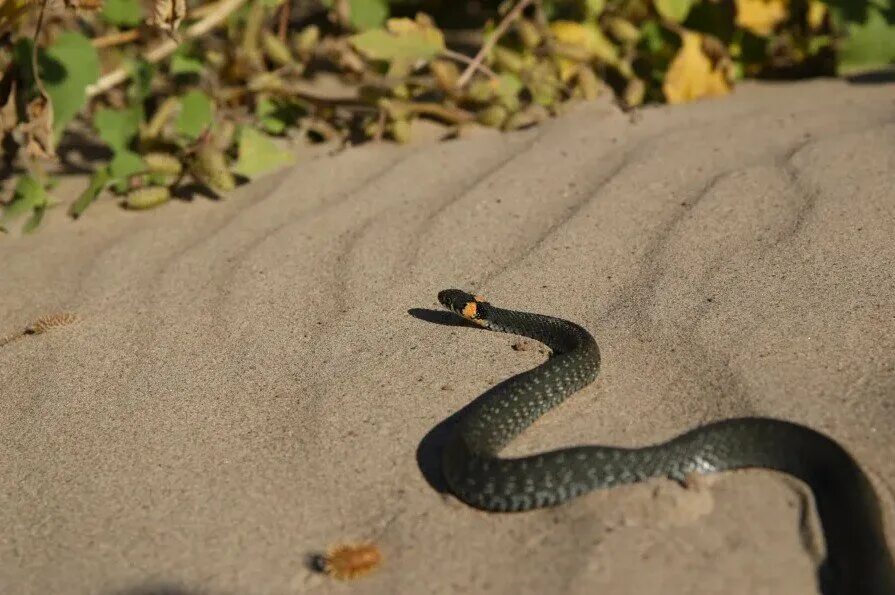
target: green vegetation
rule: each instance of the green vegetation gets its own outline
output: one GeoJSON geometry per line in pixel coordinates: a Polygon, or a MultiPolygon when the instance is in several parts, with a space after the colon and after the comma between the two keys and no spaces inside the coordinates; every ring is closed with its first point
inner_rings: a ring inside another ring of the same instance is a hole
{"type": "Polygon", "coordinates": [[[106,156],[89,161],[94,171],[89,187],[67,209],[72,218],[82,217],[95,200],[117,195],[125,208],[144,209],[158,206],[198,185],[221,198],[241,181],[295,160],[288,143],[334,142],[343,145],[368,139],[408,142],[421,119],[438,121],[448,136],[473,125],[512,130],[532,125],[559,112],[568,101],[612,93],[627,108],[647,102],[677,103],[726,94],[743,77],[782,78],[851,73],[895,62],[895,0],[514,0],[467,3],[442,0],[227,0],[203,4],[178,0],[66,0],[64,8],[43,10],[42,0],[0,0],[0,152],[7,177],[0,228],[36,229],[52,200],[47,165],[60,158],[60,147],[89,143],[99,145],[106,156]]]}

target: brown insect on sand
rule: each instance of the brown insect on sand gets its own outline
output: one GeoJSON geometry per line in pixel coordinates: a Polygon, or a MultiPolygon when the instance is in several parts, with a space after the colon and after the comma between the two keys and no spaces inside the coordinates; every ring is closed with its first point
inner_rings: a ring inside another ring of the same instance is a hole
{"type": "Polygon", "coordinates": [[[57,313],[50,315],[44,316],[36,320],[25,329],[24,334],[41,334],[55,328],[69,325],[79,320],[77,315],[70,313],[57,313]]]}
{"type": "Polygon", "coordinates": [[[0,347],[22,338],[28,335],[42,334],[52,329],[69,325],[81,319],[78,315],[71,313],[58,313],[40,317],[23,329],[0,339],[0,347]]]}
{"type": "Polygon", "coordinates": [[[378,547],[370,542],[361,544],[351,544],[341,545],[330,548],[326,555],[321,556],[318,566],[325,574],[341,580],[351,580],[367,574],[375,569],[381,564],[382,555],[378,547]]]}

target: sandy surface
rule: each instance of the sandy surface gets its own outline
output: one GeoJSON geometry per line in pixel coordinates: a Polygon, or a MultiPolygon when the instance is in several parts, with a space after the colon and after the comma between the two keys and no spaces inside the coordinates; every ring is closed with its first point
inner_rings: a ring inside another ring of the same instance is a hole
{"type": "Polygon", "coordinates": [[[202,199],[136,215],[99,203],[76,225],[57,214],[33,237],[0,239],[0,336],[56,311],[77,312],[80,322],[0,347],[0,592],[23,594],[221,593],[226,594],[355,593],[662,593],[792,594],[816,592],[816,564],[822,551],[815,520],[800,520],[807,502],[798,483],[760,470],[720,475],[691,490],[665,480],[593,494],[556,509],[513,515],[481,514],[438,492],[437,468],[424,439],[433,427],[496,381],[543,360],[537,349],[515,351],[514,337],[433,323],[411,309],[435,308],[437,290],[454,286],[476,289],[500,305],[560,315],[592,329],[605,354],[599,381],[550,414],[510,448],[515,453],[577,443],[636,445],[662,440],[701,422],[747,413],[797,420],[829,433],[848,447],[877,482],[892,527],[895,456],[895,85],[819,81],[787,85],[745,85],[730,99],[624,115],[604,102],[586,106],[534,130],[508,135],[487,134],[427,147],[366,146],[304,163],[241,188],[222,205],[202,199]],[[337,583],[306,569],[307,553],[357,538],[378,542],[386,561],[376,573],[355,583],[337,583]]]}

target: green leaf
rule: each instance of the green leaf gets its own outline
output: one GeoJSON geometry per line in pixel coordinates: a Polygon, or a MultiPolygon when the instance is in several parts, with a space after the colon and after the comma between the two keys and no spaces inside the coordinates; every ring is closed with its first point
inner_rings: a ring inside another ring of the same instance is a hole
{"type": "Polygon", "coordinates": [[[387,61],[400,60],[406,61],[429,60],[436,56],[445,49],[444,39],[442,33],[437,28],[422,26],[408,19],[393,19],[389,21],[390,30],[374,29],[353,36],[348,39],[356,50],[370,59],[387,61]]]}
{"type": "Polygon", "coordinates": [[[169,68],[170,74],[174,76],[183,75],[197,75],[202,73],[204,68],[203,62],[197,58],[189,54],[188,51],[181,48],[172,57],[169,68]]]}
{"type": "Polygon", "coordinates": [[[140,57],[132,61],[130,69],[132,74],[131,83],[128,88],[128,97],[133,101],[142,104],[149,96],[151,92],[151,84],[155,71],[155,67],[144,58],[140,57]]]}
{"type": "MultiPolygon", "coordinates": [[[[822,0],[830,9],[836,19],[840,19],[846,22],[855,22],[862,23],[867,21],[868,15],[868,8],[874,0],[822,0]]],[[[886,4],[887,0],[883,0],[877,4],[881,7],[886,4]]]]}
{"type": "Polygon", "coordinates": [[[143,12],[139,0],[105,0],[103,7],[102,14],[103,18],[109,23],[121,27],[135,27],[140,24],[143,18],[143,12]]]}
{"type": "Polygon", "coordinates": [[[261,125],[269,134],[280,135],[284,133],[287,127],[292,126],[305,112],[304,108],[293,102],[272,100],[268,98],[261,98],[256,107],[256,115],[261,125]]]}
{"type": "Polygon", "coordinates": [[[659,14],[672,21],[678,23],[682,22],[687,16],[695,0],[654,0],[655,7],[659,14]]]}
{"type": "Polygon", "coordinates": [[[656,20],[649,20],[644,23],[641,28],[641,36],[640,43],[651,55],[661,50],[665,44],[665,40],[661,26],[656,20]]]}
{"type": "Polygon", "coordinates": [[[277,146],[271,138],[254,128],[244,127],[241,131],[238,146],[238,158],[233,171],[250,178],[256,175],[288,164],[294,161],[294,154],[277,146]]]}
{"type": "Polygon", "coordinates": [[[48,205],[41,205],[34,208],[31,215],[23,226],[22,231],[25,233],[31,233],[37,229],[42,220],[48,205]]]}
{"type": "Polygon", "coordinates": [[[17,219],[29,211],[34,211],[45,208],[49,205],[50,199],[43,184],[29,174],[20,177],[14,190],[12,199],[3,208],[3,212],[0,218],[0,231],[8,231],[8,224],[17,219]]]}
{"type": "Polygon", "coordinates": [[[88,186],[81,194],[69,209],[69,213],[73,218],[77,218],[86,210],[105,188],[109,180],[110,176],[108,168],[104,167],[96,171],[91,178],[88,186]]]}
{"type": "Polygon", "coordinates": [[[141,116],[139,109],[133,107],[124,109],[99,108],[94,117],[94,125],[101,139],[105,141],[112,149],[116,153],[129,148],[131,142],[138,133],[141,116]]]}
{"type": "Polygon", "coordinates": [[[67,32],[59,35],[56,41],[43,52],[39,60],[42,80],[52,103],[54,115],[53,131],[57,141],[66,126],[86,104],[86,87],[96,81],[100,74],[99,58],[96,50],[91,44],[89,39],[80,33],[67,32]]]}
{"type": "Polygon", "coordinates": [[[189,139],[194,140],[213,122],[213,104],[210,98],[200,90],[191,90],[181,98],[181,108],[175,124],[177,130],[189,139]]]}
{"type": "Polygon", "coordinates": [[[13,47],[13,59],[19,72],[21,88],[30,92],[24,98],[26,101],[31,99],[38,92],[35,86],[31,59],[33,43],[31,39],[25,38],[18,39],[13,47]]]}
{"type": "Polygon", "coordinates": [[[844,74],[886,66],[895,61],[895,18],[892,23],[888,21],[884,5],[889,3],[888,10],[891,15],[895,9],[889,0],[878,0],[878,3],[868,2],[866,16],[864,22],[853,22],[846,25],[846,37],[842,42],[840,54],[840,72],[844,74]]]}
{"type": "Polygon", "coordinates": [[[349,9],[350,11],[349,20],[352,26],[357,30],[362,31],[375,28],[380,27],[385,23],[389,15],[389,8],[387,0],[348,0],[349,9]]]}
{"type": "Polygon", "coordinates": [[[116,192],[122,193],[127,191],[129,187],[129,177],[146,170],[146,165],[138,154],[127,149],[117,152],[108,166],[109,174],[114,188],[116,192]]]}

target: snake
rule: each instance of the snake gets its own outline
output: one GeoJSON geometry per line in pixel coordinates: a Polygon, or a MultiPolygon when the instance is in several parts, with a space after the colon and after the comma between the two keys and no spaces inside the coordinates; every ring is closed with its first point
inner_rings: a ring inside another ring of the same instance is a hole
{"type": "Polygon", "coordinates": [[[492,331],[519,335],[544,344],[552,352],[544,363],[492,386],[462,411],[446,439],[441,454],[442,473],[450,492],[469,506],[490,512],[520,512],[559,505],[591,491],[663,477],[685,483],[694,474],[701,475],[748,468],[762,468],[784,473],[801,481],[811,489],[826,545],[826,557],[818,571],[822,591],[839,594],[895,595],[895,564],[886,540],[882,509],[870,479],[847,450],[832,438],[807,426],[771,417],[737,417],[704,424],[661,443],[635,448],[600,446],[576,446],[514,458],[500,457],[499,452],[538,418],[596,379],[601,365],[599,345],[585,328],[562,318],[498,308],[480,296],[457,289],[446,289],[437,294],[440,304],[467,322],[492,331]]]}

